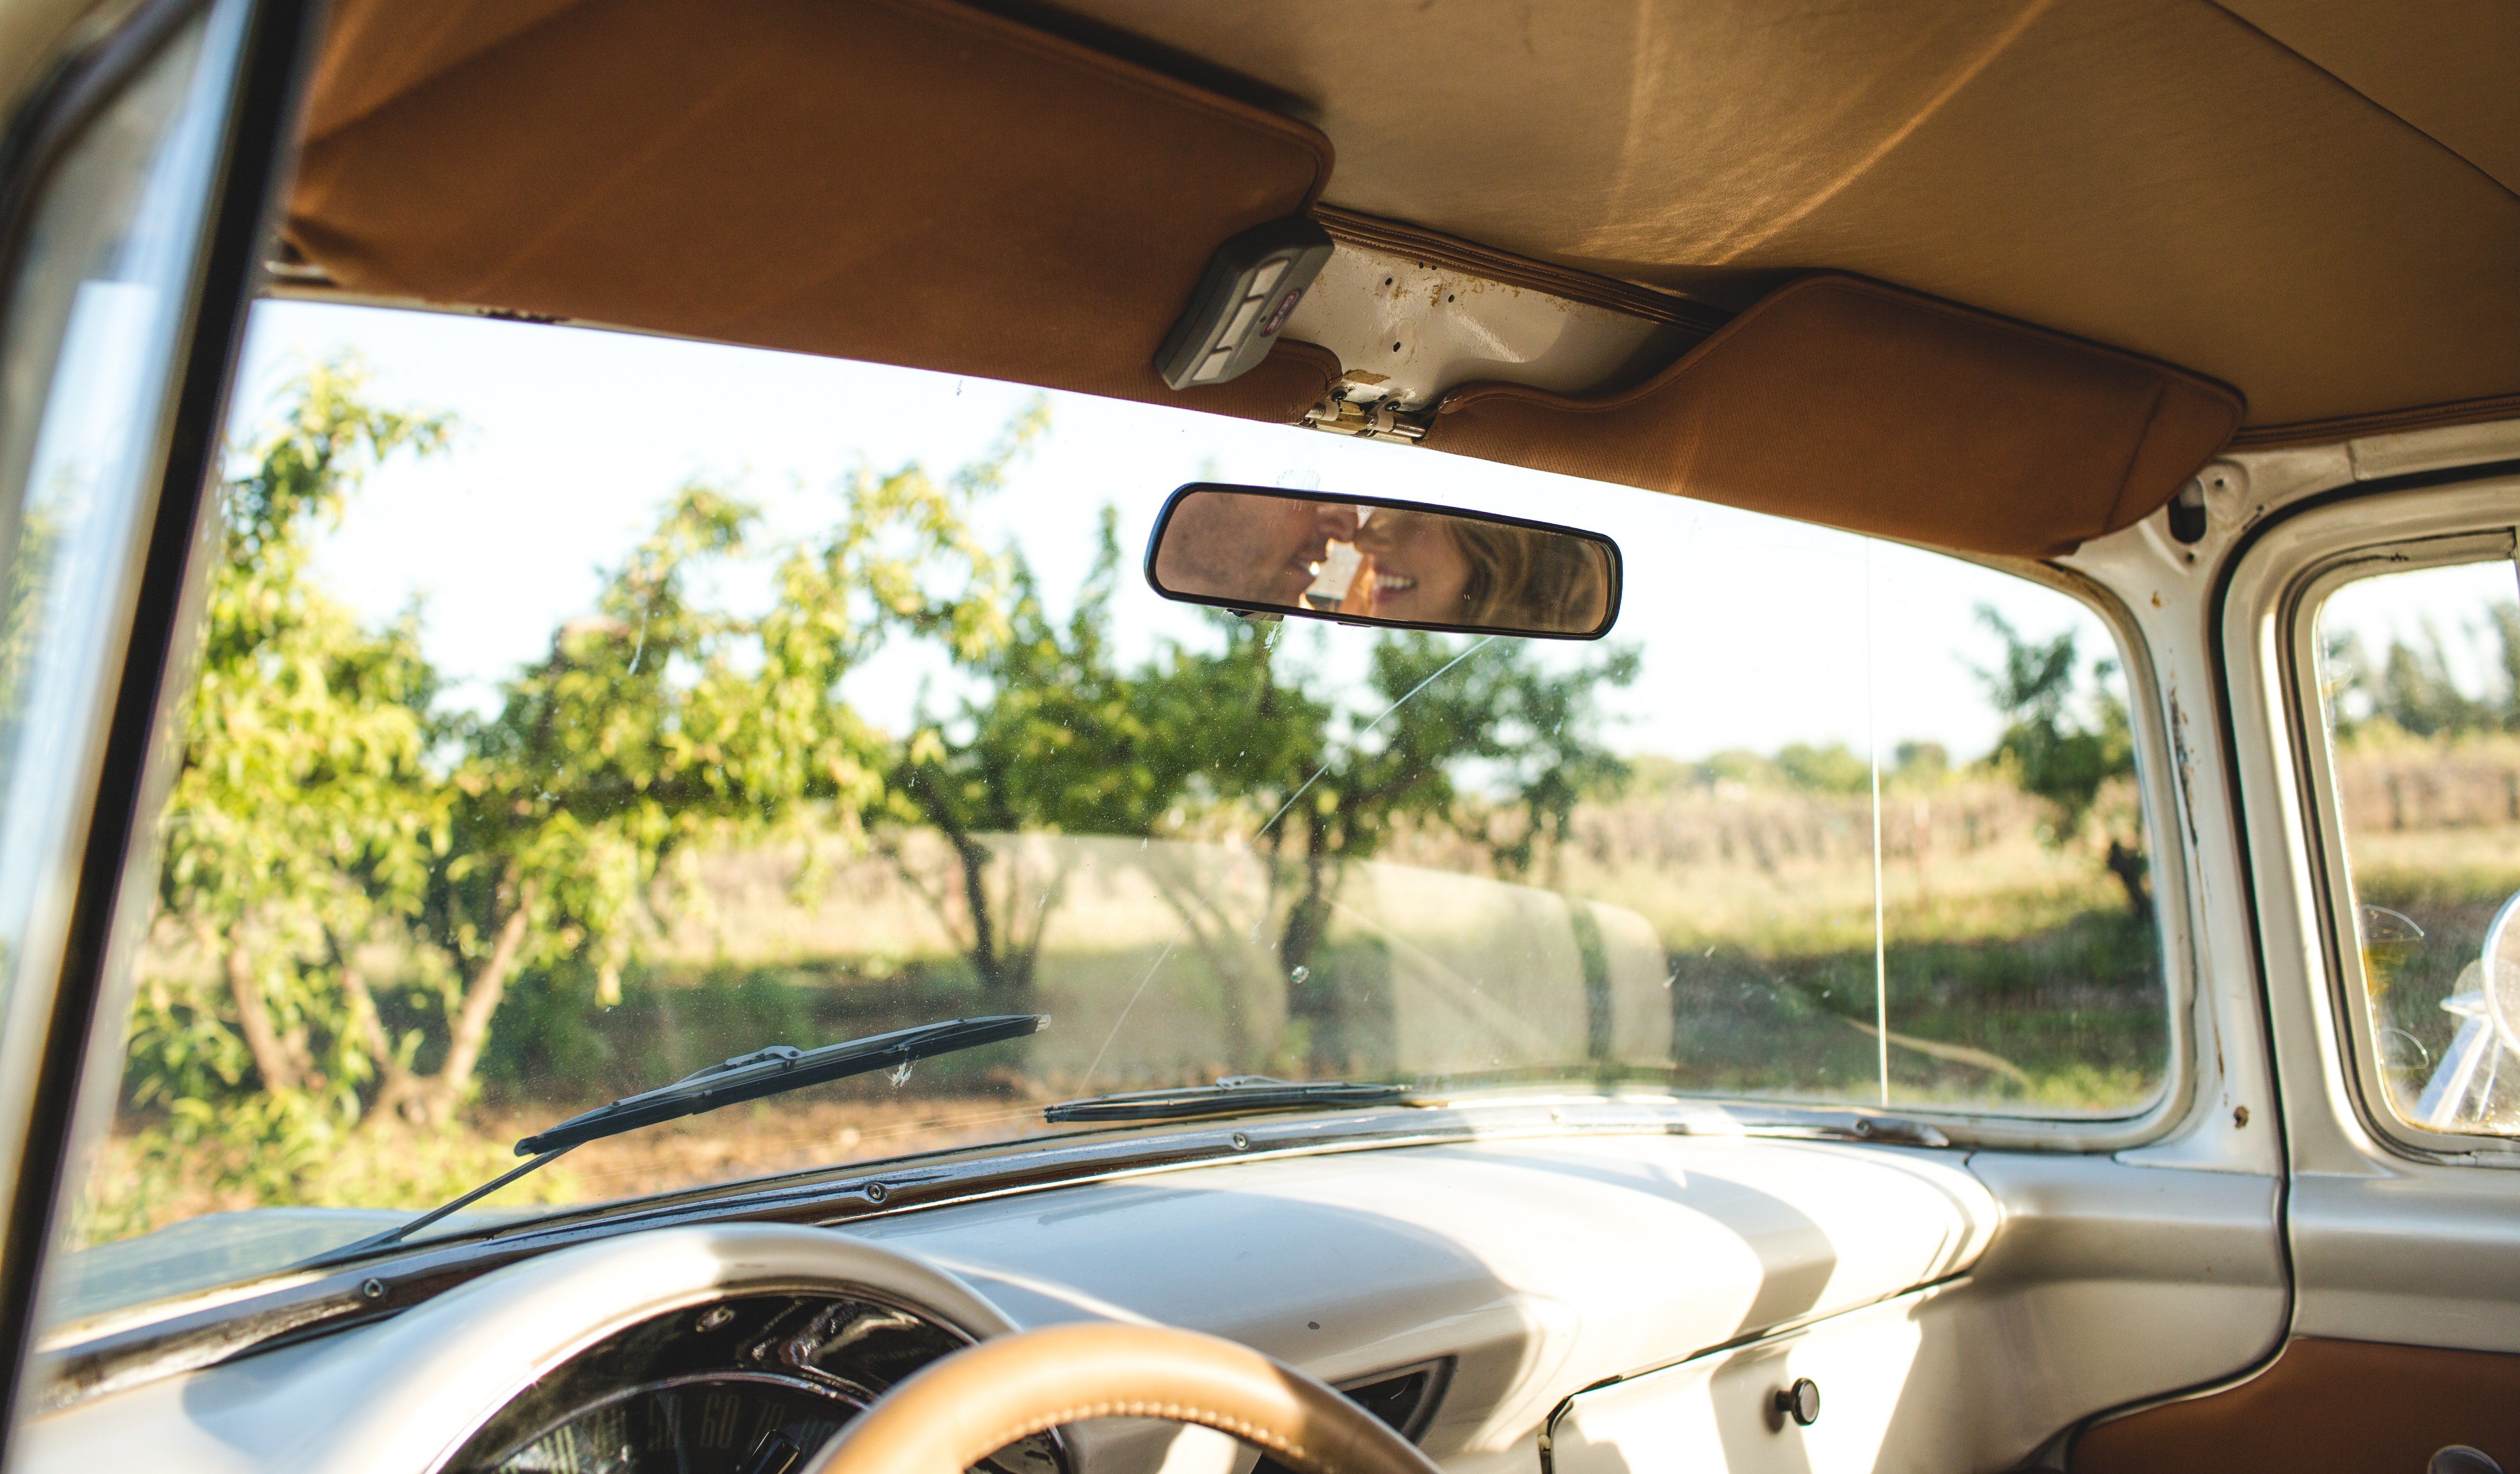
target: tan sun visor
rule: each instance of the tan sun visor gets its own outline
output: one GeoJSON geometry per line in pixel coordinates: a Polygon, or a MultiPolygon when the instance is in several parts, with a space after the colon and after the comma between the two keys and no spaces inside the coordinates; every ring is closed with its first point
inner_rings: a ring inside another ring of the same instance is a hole
{"type": "Polygon", "coordinates": [[[1510,384],[1466,384],[1448,395],[1423,444],[1446,451],[1673,493],[1912,541],[1994,554],[2045,557],[2134,523],[2163,506],[2233,432],[2244,410],[2239,394],[2217,382],[2129,355],[1858,278],[1822,274],[1793,282],[1758,302],[1656,377],[1626,392],[1588,401],[1510,384]]]}
{"type": "Polygon", "coordinates": [[[1177,396],[1151,363],[1220,241],[1309,207],[1331,169],[1330,145],[1318,131],[983,13],[922,0],[338,0],[313,83],[306,139],[285,230],[291,245],[348,292],[464,305],[1007,380],[1285,422],[1317,401],[1339,370],[1327,351],[1288,342],[1234,382],[1177,396]]]}
{"type": "MultiPolygon", "coordinates": [[[[957,373],[1286,423],[1304,416],[1342,373],[1335,354],[1311,342],[1282,342],[1241,378],[1175,392],[1153,362],[1221,242],[1312,208],[1331,169],[1330,142],[1309,127],[949,0],[458,0],[429,6],[339,0],[314,78],[303,154],[285,230],[291,246],[349,293],[459,305],[957,373]]],[[[1867,281],[1823,274],[1784,286],[1637,387],[1586,399],[1516,384],[1467,383],[1445,395],[1425,445],[1967,551],[2045,556],[2132,523],[2161,506],[2231,434],[2242,409],[2232,390],[2150,361],[1867,281]]]]}

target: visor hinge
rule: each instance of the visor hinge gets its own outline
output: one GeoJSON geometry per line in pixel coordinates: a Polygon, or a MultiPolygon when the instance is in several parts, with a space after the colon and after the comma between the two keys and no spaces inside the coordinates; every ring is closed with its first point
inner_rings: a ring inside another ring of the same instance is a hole
{"type": "Polygon", "coordinates": [[[1421,440],[1431,425],[1433,412],[1412,413],[1381,399],[1379,391],[1343,380],[1333,384],[1319,404],[1306,411],[1301,424],[1329,432],[1408,444],[1421,440]]]}

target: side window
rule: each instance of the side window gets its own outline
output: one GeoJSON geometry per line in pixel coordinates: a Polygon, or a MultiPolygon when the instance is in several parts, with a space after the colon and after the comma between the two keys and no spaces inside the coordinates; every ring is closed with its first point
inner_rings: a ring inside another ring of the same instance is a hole
{"type": "MultiPolygon", "coordinates": [[[[1758,694],[1766,739],[1754,750],[1714,750],[1675,775],[1655,818],[1671,899],[1661,918],[1676,990],[1674,1051],[1682,1088],[2060,1118],[2132,1117],[2158,1097],[2170,1058],[2167,996],[2122,663],[2109,629],[2068,595],[1989,568],[1894,545],[1851,539],[1767,563],[1757,539],[1724,553],[1774,593],[1719,642],[1742,668],[1729,689],[1758,694]]],[[[1710,730],[1737,733],[1741,721],[1709,713],[1710,730]]],[[[1696,628],[1728,627],[1711,606],[1696,628]]]]}
{"type": "Polygon", "coordinates": [[[2520,1134],[2520,926],[2512,925],[2520,880],[2520,585],[2510,561],[2498,559],[2364,577],[2337,589],[2318,611],[2316,637],[2348,909],[2360,965],[2356,987],[2375,1102],[2403,1125],[2452,1136],[2520,1134]]]}

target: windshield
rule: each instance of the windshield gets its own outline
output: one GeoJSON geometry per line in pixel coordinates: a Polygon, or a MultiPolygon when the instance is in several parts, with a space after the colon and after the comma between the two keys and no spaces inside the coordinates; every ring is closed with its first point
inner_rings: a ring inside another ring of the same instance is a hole
{"type": "Polygon", "coordinates": [[[237,403],[225,522],[147,946],[136,962],[121,1107],[89,1175],[56,1318],[226,1281],[377,1233],[515,1165],[512,1144],[580,1112],[773,1045],[809,1049],[960,1017],[1046,1013],[1043,1031],[595,1139],[428,1232],[519,1213],[873,1158],[1098,1128],[1045,1119],[1055,1102],[1250,1077],[1404,1084],[1420,1103],[1499,1091],[1702,1094],[2092,1118],[2141,1112],[2166,1078],[2168,1021],[2122,679],[2106,626],[2057,589],[1955,559],[1701,503],[1298,429],[863,365],[540,326],[280,301],[257,310],[237,403]],[[1138,571],[1154,514],[1192,480],[1286,487],[1543,517],[1615,539],[1628,570],[1618,627],[1594,644],[1256,621],[1157,597],[1138,571]]]}

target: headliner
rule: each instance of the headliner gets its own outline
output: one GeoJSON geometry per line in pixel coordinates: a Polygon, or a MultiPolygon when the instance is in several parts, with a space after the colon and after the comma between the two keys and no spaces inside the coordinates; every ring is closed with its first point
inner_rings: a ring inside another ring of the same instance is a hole
{"type": "Polygon", "coordinates": [[[1208,82],[1316,124],[1338,150],[1325,202],[1736,308],[1808,269],[1850,271],[2180,364],[2241,388],[2255,427],[2520,394],[2520,95],[2509,74],[2520,48],[2520,9],[2498,0],[1648,0],[1554,7],[1478,0],[1385,12],[1331,0],[1068,0],[1065,12],[1001,5],[1023,20],[1208,82]]]}
{"type": "MultiPolygon", "coordinates": [[[[1479,378],[1436,385],[1423,444],[1971,551],[2049,555],[2150,515],[2215,449],[2520,414],[2520,108],[2498,67],[2520,50],[2520,8],[2452,0],[2413,13],[2339,0],[1642,0],[1552,7],[1462,0],[1400,16],[1313,1],[963,1],[338,0],[315,76],[285,235],[324,290],[832,354],[1286,422],[1312,415],[1393,362],[1360,339],[1288,340],[1234,383],[1175,393],[1148,362],[1219,241],[1266,220],[1320,209],[1348,250],[1455,271],[1549,301],[1666,324],[1653,377],[1543,386],[1507,351],[1479,378]]],[[[1347,273],[1394,353],[1449,309],[1406,305],[1347,273]]],[[[1294,323],[1335,329],[1340,312],[1310,302],[1294,323]]]]}

